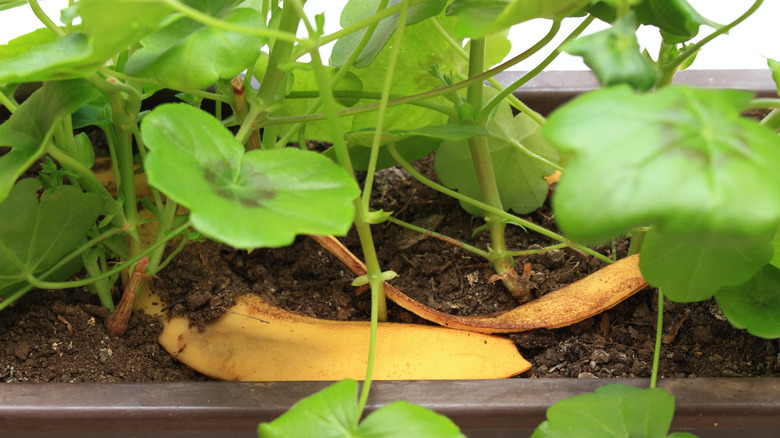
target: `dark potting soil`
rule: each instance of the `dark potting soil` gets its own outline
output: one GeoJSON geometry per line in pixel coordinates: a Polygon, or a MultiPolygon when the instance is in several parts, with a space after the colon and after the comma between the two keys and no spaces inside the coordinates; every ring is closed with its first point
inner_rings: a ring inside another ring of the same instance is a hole
{"type": "MultiPolygon", "coordinates": [[[[107,337],[103,324],[106,314],[92,294],[80,291],[33,291],[11,308],[0,313],[0,379],[7,382],[26,381],[174,381],[207,379],[175,361],[155,342],[161,321],[141,315],[133,315],[127,335],[113,339],[107,337]]],[[[238,293],[257,293],[266,300],[291,311],[327,319],[350,320],[368,319],[371,297],[350,285],[355,276],[310,238],[300,236],[292,246],[280,249],[260,249],[247,253],[211,241],[190,244],[154,281],[171,308],[171,314],[190,316],[192,323],[201,327],[220,316],[238,293]]],[[[649,377],[655,336],[657,294],[648,288],[602,314],[569,327],[508,335],[534,367],[521,377],[649,377]]],[[[391,283],[411,297],[427,305],[452,314],[465,315],[491,313],[516,307],[518,302],[498,283],[489,283],[492,272],[484,260],[456,246],[385,223],[374,228],[374,237],[383,268],[400,274],[391,283]]],[[[780,347],[778,341],[759,339],[731,326],[713,300],[690,304],[665,303],[664,340],[660,365],[661,377],[780,376],[780,347]]],[[[406,172],[395,168],[380,171],[371,207],[394,212],[394,216],[485,249],[490,240],[486,231],[471,235],[483,222],[465,213],[456,202],[414,181],[406,172]]],[[[530,286],[535,296],[543,295],[603,267],[603,263],[572,250],[556,250],[516,259],[519,267],[531,264],[530,286]]],[[[513,226],[508,227],[508,246],[514,249],[535,249],[555,243],[549,239],[513,226]]],[[[387,304],[392,321],[428,323],[392,303],[387,304]]],[[[553,227],[552,212],[547,207],[524,217],[540,226],[553,227]]],[[[597,247],[604,255],[626,256],[627,241],[597,247]]],[[[341,239],[359,258],[362,252],[355,232],[341,239]]],[[[430,158],[419,164],[430,173],[430,158]]]]}

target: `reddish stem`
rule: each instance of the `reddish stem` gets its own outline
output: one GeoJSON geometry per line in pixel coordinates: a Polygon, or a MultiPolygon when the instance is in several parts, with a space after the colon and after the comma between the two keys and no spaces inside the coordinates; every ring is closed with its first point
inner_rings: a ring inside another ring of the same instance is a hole
{"type": "Polygon", "coordinates": [[[136,294],[147,277],[146,270],[149,264],[149,258],[145,256],[138,261],[127,285],[124,290],[123,295],[115,310],[106,320],[105,324],[108,335],[113,338],[121,335],[125,333],[132,310],[136,294]]]}

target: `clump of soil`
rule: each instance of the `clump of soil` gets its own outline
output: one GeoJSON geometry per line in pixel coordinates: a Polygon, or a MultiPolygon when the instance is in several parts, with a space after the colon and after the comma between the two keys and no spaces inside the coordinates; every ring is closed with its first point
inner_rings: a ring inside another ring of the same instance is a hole
{"type": "Polygon", "coordinates": [[[163,382],[205,380],[205,377],[179,363],[160,347],[156,340],[162,328],[161,321],[157,318],[135,313],[130,319],[127,333],[121,337],[109,338],[103,325],[109,311],[100,305],[96,297],[84,289],[64,291],[32,291],[11,306],[0,313],[0,381],[7,382],[163,382]]]}

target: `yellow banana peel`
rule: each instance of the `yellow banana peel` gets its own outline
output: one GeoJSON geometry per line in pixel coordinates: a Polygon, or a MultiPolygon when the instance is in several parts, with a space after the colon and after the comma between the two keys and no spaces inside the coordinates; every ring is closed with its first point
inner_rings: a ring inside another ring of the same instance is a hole
{"type": "MultiPolygon", "coordinates": [[[[369,323],[321,320],[292,313],[270,305],[255,295],[244,295],[218,319],[210,324],[201,332],[184,318],[175,318],[165,321],[165,327],[159,339],[160,344],[177,359],[202,373],[218,379],[240,381],[270,381],[364,379],[366,370],[369,341],[369,323]]],[[[507,378],[525,371],[532,366],[522,358],[510,339],[431,326],[394,323],[379,323],[374,378],[384,380],[507,378]]],[[[144,307],[154,312],[154,307],[145,305],[156,299],[147,290],[147,296],[138,298],[144,307]]]]}

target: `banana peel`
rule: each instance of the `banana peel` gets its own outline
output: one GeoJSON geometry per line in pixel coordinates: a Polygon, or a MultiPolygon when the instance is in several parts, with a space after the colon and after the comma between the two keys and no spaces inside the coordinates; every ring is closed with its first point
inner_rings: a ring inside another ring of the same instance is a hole
{"type": "MultiPolygon", "coordinates": [[[[292,313],[270,305],[255,295],[243,295],[219,318],[200,332],[197,327],[190,327],[188,320],[178,317],[166,321],[158,342],[175,358],[200,372],[216,379],[238,381],[272,381],[364,379],[368,355],[369,323],[321,320],[292,313]]],[[[467,379],[506,378],[526,371],[532,366],[521,357],[513,343],[507,339],[432,326],[394,323],[379,323],[374,380],[467,379]]],[[[154,294],[148,290],[139,299],[144,310],[154,311],[154,294]]]]}
{"type": "MultiPolygon", "coordinates": [[[[578,281],[510,310],[496,314],[481,316],[457,316],[444,313],[422,304],[396,289],[391,285],[385,282],[385,293],[388,298],[407,310],[423,318],[446,327],[482,333],[508,333],[525,331],[542,328],[551,329],[567,326],[596,315],[611,308],[632,295],[648,286],[639,269],[639,255],[636,254],[617,261],[610,265],[578,281]]],[[[366,275],[365,265],[333,236],[311,236],[357,275],[366,275]]]]}

